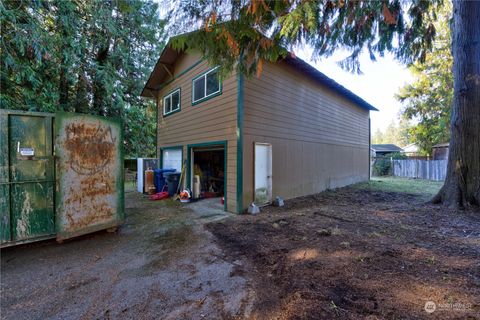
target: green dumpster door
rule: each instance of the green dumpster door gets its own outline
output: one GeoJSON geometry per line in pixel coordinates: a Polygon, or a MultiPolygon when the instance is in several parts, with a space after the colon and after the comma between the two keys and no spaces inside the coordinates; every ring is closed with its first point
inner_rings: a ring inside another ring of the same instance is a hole
{"type": "Polygon", "coordinates": [[[3,112],[0,109],[0,244],[6,243],[11,241],[10,224],[10,194],[9,171],[8,133],[9,132],[8,119],[8,114],[3,112]]]}
{"type": "MultiPolygon", "coordinates": [[[[54,187],[54,170],[52,134],[52,117],[45,116],[17,115],[10,115],[8,119],[9,161],[10,215],[10,241],[22,241],[51,235],[55,233],[54,216],[54,199],[53,195],[54,187]]],[[[6,236],[2,235],[2,239],[6,241],[6,236]]]]}
{"type": "Polygon", "coordinates": [[[124,217],[123,154],[123,126],[121,120],[88,115],[83,115],[67,113],[57,113],[55,117],[55,134],[56,176],[57,182],[55,198],[56,204],[56,221],[57,241],[96,231],[114,227],[121,223],[124,217]]]}

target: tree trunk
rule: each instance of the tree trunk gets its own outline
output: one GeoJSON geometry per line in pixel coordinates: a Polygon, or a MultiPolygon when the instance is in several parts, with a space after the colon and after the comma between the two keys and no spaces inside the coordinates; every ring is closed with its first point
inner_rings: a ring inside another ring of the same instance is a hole
{"type": "Polygon", "coordinates": [[[69,102],[69,93],[70,85],[67,78],[67,74],[68,70],[67,70],[65,58],[62,57],[61,61],[59,83],[59,109],[63,111],[69,111],[71,110],[68,110],[69,102]]]}
{"type": "Polygon", "coordinates": [[[451,136],[446,180],[438,194],[431,200],[435,203],[441,203],[447,206],[459,208],[467,206],[480,206],[480,200],[480,37],[480,1],[453,0],[453,9],[452,41],[454,92],[451,121],[451,136]]]}
{"type": "Polygon", "coordinates": [[[59,53],[60,55],[59,76],[58,93],[59,91],[58,109],[62,111],[68,111],[69,99],[69,93],[70,85],[68,81],[68,64],[67,57],[71,52],[68,44],[70,36],[64,21],[61,17],[64,17],[64,19],[68,19],[70,12],[68,12],[67,6],[65,6],[60,3],[58,10],[59,17],[57,19],[57,32],[61,35],[60,44],[60,48],[59,53]]]}
{"type": "Polygon", "coordinates": [[[88,113],[89,109],[88,92],[88,82],[84,68],[83,64],[79,70],[78,76],[78,80],[76,86],[76,94],[73,105],[75,112],[80,113],[88,113]]]}
{"type": "Polygon", "coordinates": [[[93,108],[98,115],[107,116],[107,109],[105,103],[105,99],[111,99],[111,97],[107,97],[106,83],[106,75],[99,75],[100,71],[105,73],[104,69],[108,55],[109,51],[108,47],[110,39],[109,38],[106,48],[100,48],[96,56],[96,69],[94,70],[93,83],[92,87],[93,91],[93,108]]]}

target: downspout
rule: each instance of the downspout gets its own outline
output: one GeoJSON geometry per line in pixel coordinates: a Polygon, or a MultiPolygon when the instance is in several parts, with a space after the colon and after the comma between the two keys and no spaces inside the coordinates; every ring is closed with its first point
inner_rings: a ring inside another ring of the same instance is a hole
{"type": "Polygon", "coordinates": [[[159,102],[158,99],[158,91],[150,91],[152,96],[155,100],[155,143],[155,157],[157,158],[161,157],[159,156],[158,143],[158,120],[159,122],[158,115],[159,102]]]}
{"type": "Polygon", "coordinates": [[[237,213],[242,213],[243,209],[243,133],[244,99],[244,78],[243,74],[238,74],[237,77],[237,142],[237,190],[236,194],[237,206],[237,213]]]}
{"type": "Polygon", "coordinates": [[[371,120],[369,116],[369,122],[368,120],[369,128],[369,135],[368,154],[368,179],[370,182],[371,176],[371,120]]]}

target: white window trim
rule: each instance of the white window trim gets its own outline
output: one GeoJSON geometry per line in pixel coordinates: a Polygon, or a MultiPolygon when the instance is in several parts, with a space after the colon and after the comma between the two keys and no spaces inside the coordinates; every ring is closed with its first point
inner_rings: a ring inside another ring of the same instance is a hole
{"type": "Polygon", "coordinates": [[[219,68],[218,66],[198,76],[192,80],[192,103],[196,103],[206,99],[213,95],[218,94],[222,90],[220,81],[218,78],[218,90],[214,92],[207,95],[207,75],[217,70],[219,68]],[[195,100],[194,96],[195,91],[194,90],[195,86],[195,82],[202,78],[204,78],[204,88],[205,96],[196,100],[195,100]]]}
{"type": "Polygon", "coordinates": [[[163,97],[163,115],[165,116],[178,111],[181,109],[181,97],[180,88],[179,88],[175,90],[163,97]],[[177,109],[171,110],[169,112],[165,112],[166,108],[166,99],[170,97],[171,104],[172,102],[172,96],[177,93],[178,91],[179,97],[179,104],[177,109]]]}

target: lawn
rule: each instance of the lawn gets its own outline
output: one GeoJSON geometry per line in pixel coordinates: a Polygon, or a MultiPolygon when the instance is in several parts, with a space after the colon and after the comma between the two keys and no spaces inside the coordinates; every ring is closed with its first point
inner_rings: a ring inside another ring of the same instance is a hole
{"type": "Polygon", "coordinates": [[[135,182],[130,180],[126,180],[124,183],[124,191],[127,192],[131,192],[136,190],[136,184],[135,182]]]}
{"type": "Polygon", "coordinates": [[[356,184],[355,187],[360,189],[369,190],[415,194],[420,196],[425,199],[428,199],[434,196],[439,190],[443,184],[443,181],[434,181],[428,180],[393,177],[372,177],[370,181],[368,182],[356,184]]]}
{"type": "Polygon", "coordinates": [[[459,212],[429,204],[425,201],[441,187],[441,183],[427,181],[391,178],[381,178],[353,186],[287,201],[282,208],[264,207],[258,216],[241,215],[219,223],[214,223],[207,226],[231,261],[246,260],[248,268],[236,271],[247,276],[256,296],[252,314],[253,319],[422,319],[430,317],[437,319],[480,317],[480,279],[478,275],[480,248],[480,221],[478,213],[467,211],[459,212]],[[433,315],[427,314],[424,306],[432,300],[438,307],[433,315]]]}

